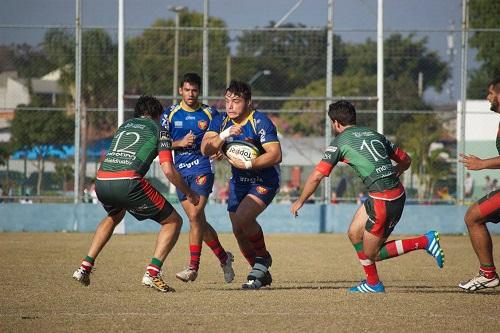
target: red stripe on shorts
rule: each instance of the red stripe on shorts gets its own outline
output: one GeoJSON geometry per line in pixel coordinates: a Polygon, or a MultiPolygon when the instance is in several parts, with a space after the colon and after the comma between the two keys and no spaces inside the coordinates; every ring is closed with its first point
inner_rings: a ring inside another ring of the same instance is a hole
{"type": "Polygon", "coordinates": [[[147,196],[153,203],[158,209],[162,209],[164,206],[166,201],[164,197],[146,180],[143,178],[141,178],[140,181],[141,186],[143,190],[147,196]]]}
{"type": "Polygon", "coordinates": [[[500,191],[482,202],[478,204],[479,211],[483,218],[485,218],[500,208],[500,191]]]}
{"type": "Polygon", "coordinates": [[[373,199],[375,215],[375,223],[373,227],[370,232],[371,233],[376,236],[381,237],[384,235],[385,227],[387,216],[386,205],[386,201],[384,200],[373,199]]]}

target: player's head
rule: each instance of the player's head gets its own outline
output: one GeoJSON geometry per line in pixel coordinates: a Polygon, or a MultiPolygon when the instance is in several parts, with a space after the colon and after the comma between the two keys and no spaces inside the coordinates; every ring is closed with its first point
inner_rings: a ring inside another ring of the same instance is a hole
{"type": "Polygon", "coordinates": [[[500,113],[500,78],[496,78],[488,84],[488,91],[487,100],[491,103],[490,110],[494,112],[500,113]]]}
{"type": "Polygon", "coordinates": [[[246,112],[250,110],[251,102],[251,90],[250,86],[246,83],[241,81],[232,80],[229,86],[226,90],[225,95],[225,103],[226,111],[230,119],[235,119],[241,116],[246,116],[246,112]]]}
{"type": "Polygon", "coordinates": [[[192,108],[196,107],[198,103],[198,98],[200,93],[201,85],[202,87],[201,79],[199,75],[195,73],[185,73],[180,83],[179,88],[179,94],[182,98],[183,102],[187,105],[192,108]]]}
{"type": "Polygon", "coordinates": [[[348,101],[342,100],[329,105],[328,115],[331,119],[332,125],[336,135],[341,133],[344,127],[356,125],[356,111],[354,105],[348,101]]]}
{"type": "Polygon", "coordinates": [[[138,100],[135,106],[134,113],[134,118],[145,117],[149,117],[155,120],[159,119],[160,116],[163,111],[163,107],[159,100],[154,97],[150,96],[142,95],[138,100]]]}

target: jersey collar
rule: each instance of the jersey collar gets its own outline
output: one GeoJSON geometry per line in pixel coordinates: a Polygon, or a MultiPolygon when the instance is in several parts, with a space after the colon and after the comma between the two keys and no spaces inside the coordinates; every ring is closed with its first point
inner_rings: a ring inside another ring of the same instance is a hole
{"type": "Polygon", "coordinates": [[[201,103],[198,102],[196,106],[196,108],[192,108],[186,104],[185,105],[184,101],[181,101],[180,104],[181,108],[186,111],[189,112],[194,112],[198,110],[201,106],[201,103]]]}

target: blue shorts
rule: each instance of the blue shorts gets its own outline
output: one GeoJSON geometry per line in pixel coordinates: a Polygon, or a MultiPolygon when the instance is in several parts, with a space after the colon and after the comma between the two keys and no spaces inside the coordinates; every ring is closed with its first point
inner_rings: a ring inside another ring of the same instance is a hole
{"type": "MultiPolygon", "coordinates": [[[[214,176],[213,172],[208,174],[201,175],[195,176],[197,175],[183,176],[184,180],[189,187],[200,196],[204,196],[208,198],[212,190],[214,182],[214,176]]],[[[177,189],[176,190],[179,200],[179,201],[183,201],[187,199],[186,195],[177,189]]]]}
{"type": "Polygon", "coordinates": [[[275,196],[278,192],[280,188],[279,183],[275,184],[253,183],[235,183],[231,178],[229,185],[230,185],[228,202],[228,206],[227,210],[230,212],[236,212],[239,205],[246,195],[250,194],[254,195],[264,202],[267,206],[270,204],[275,196]]]}

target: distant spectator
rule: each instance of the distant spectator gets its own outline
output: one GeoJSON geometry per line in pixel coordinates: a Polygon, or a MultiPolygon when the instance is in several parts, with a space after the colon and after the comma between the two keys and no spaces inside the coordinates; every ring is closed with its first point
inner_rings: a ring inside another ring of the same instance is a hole
{"type": "Polygon", "coordinates": [[[332,191],[331,196],[331,204],[338,204],[339,202],[336,191],[332,191]]]}
{"type": "Polygon", "coordinates": [[[345,176],[342,176],[340,179],[335,191],[336,192],[336,196],[339,198],[343,197],[346,191],[347,187],[347,180],[345,176]]]}
{"type": "Polygon", "coordinates": [[[468,173],[467,171],[466,176],[464,183],[464,194],[465,198],[470,198],[473,196],[474,186],[474,180],[469,172],[468,173]]]}
{"type": "Polygon", "coordinates": [[[483,188],[484,192],[487,193],[491,192],[493,187],[493,183],[489,175],[485,176],[485,184],[483,188]]]}
{"type": "Polygon", "coordinates": [[[359,192],[359,193],[357,197],[357,201],[356,199],[358,205],[364,204],[364,203],[368,198],[367,194],[363,191],[359,192]]]}
{"type": "Polygon", "coordinates": [[[24,204],[33,204],[33,202],[29,196],[27,194],[26,196],[20,199],[19,203],[24,204]]]}

